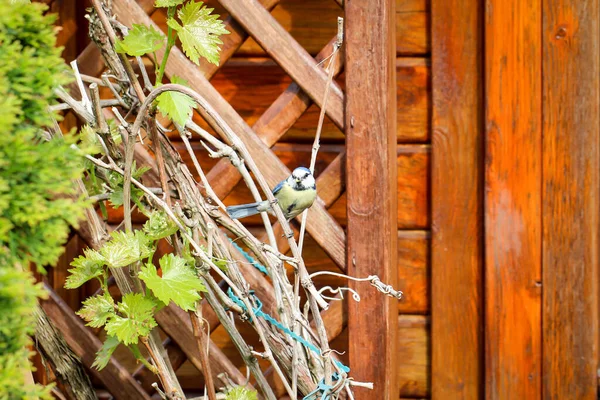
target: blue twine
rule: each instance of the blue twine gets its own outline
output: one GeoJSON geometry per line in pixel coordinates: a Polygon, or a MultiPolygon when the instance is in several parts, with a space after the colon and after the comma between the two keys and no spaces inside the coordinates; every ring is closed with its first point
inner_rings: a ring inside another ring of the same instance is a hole
{"type": "Polygon", "coordinates": [[[263,274],[268,276],[268,272],[266,268],[261,264],[256,261],[251,255],[246,252],[236,243],[233,240],[229,239],[233,246],[235,248],[246,258],[248,262],[258,270],[263,273],[263,274]]]}
{"type": "MultiPolygon", "coordinates": [[[[316,354],[321,356],[321,353],[319,349],[311,343],[287,328],[268,314],[262,311],[263,303],[251,292],[257,304],[257,307],[252,309],[255,315],[264,319],[316,354]]],[[[303,400],[307,400],[322,391],[321,400],[325,400],[329,398],[329,394],[333,387],[325,384],[324,380],[321,380],[314,391],[305,396],[303,400]]],[[[245,311],[247,311],[246,305],[234,294],[232,289],[228,287],[228,295],[233,302],[239,306],[245,311]]],[[[339,361],[334,360],[335,363],[343,372],[348,373],[351,369],[339,361]]],[[[339,374],[335,373],[333,375],[333,379],[336,380],[340,379],[339,374]]]]}

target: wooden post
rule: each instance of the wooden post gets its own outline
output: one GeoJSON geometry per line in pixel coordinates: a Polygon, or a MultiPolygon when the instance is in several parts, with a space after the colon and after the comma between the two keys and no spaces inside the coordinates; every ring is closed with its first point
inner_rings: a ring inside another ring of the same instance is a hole
{"type": "MultiPolygon", "coordinates": [[[[396,130],[395,11],[395,0],[345,0],[346,107],[345,121],[347,140],[347,206],[348,222],[347,245],[347,263],[349,275],[360,277],[377,274],[383,282],[395,285],[397,278],[397,201],[396,130]]],[[[361,302],[350,301],[348,318],[349,340],[349,354],[351,374],[357,381],[374,382],[374,390],[355,387],[355,398],[363,400],[395,400],[399,398],[397,375],[397,302],[378,292],[367,283],[351,284],[361,295],[361,302]]]]}
{"type": "Polygon", "coordinates": [[[543,303],[543,399],[597,400],[598,336],[598,286],[599,172],[600,129],[599,88],[600,64],[599,35],[599,0],[548,0],[543,2],[543,100],[543,303]]]}
{"type": "Polygon", "coordinates": [[[432,137],[432,331],[432,399],[479,399],[483,391],[482,282],[482,179],[483,122],[482,115],[482,24],[483,2],[476,0],[432,0],[431,7],[432,33],[432,94],[433,98],[432,137]]]}
{"type": "Polygon", "coordinates": [[[542,340],[541,303],[542,297],[541,222],[542,134],[541,4],[541,0],[487,0],[485,25],[486,45],[485,70],[486,84],[485,235],[485,338],[486,350],[485,369],[486,399],[502,400],[519,399],[541,399],[541,376],[542,340]]]}

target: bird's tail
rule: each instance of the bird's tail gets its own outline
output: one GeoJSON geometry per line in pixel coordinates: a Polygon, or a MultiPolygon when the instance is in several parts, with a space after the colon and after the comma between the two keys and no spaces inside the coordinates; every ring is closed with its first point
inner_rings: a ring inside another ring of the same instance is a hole
{"type": "Polygon", "coordinates": [[[228,213],[232,219],[239,219],[258,214],[263,211],[266,211],[266,207],[268,207],[268,202],[262,201],[264,202],[259,202],[247,204],[232,206],[227,207],[226,209],[228,213]]]}

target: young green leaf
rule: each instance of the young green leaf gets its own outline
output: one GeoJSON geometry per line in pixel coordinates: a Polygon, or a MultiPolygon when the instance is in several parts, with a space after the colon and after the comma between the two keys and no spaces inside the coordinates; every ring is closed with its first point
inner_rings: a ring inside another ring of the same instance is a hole
{"type": "Polygon", "coordinates": [[[91,297],[87,299],[83,302],[83,307],[76,313],[89,323],[86,325],[96,328],[101,327],[105,325],[108,319],[114,316],[114,301],[110,295],[105,292],[104,294],[91,297]]]}
{"type": "Polygon", "coordinates": [[[123,267],[148,257],[152,254],[153,250],[152,244],[143,231],[137,230],[134,232],[122,232],[116,231],[111,234],[112,238],[100,251],[109,266],[114,268],[123,267]]]}
{"type": "Polygon", "coordinates": [[[148,220],[144,225],[143,229],[147,237],[151,240],[158,240],[162,238],[167,237],[177,232],[178,228],[176,224],[162,211],[153,211],[148,220]]]}
{"type": "Polygon", "coordinates": [[[181,4],[186,0],[156,0],[155,5],[155,7],[165,7],[176,6],[181,4]]]}
{"type": "Polygon", "coordinates": [[[115,50],[119,53],[125,53],[132,56],[140,56],[154,52],[159,49],[164,45],[164,36],[159,32],[154,29],[154,27],[137,24],[133,24],[132,28],[124,39],[115,41],[115,50]]]}
{"type": "MultiPolygon", "coordinates": [[[[182,93],[173,91],[162,92],[157,98],[156,103],[160,113],[181,125],[185,125],[191,117],[193,109],[196,105],[195,101],[190,97],[182,93]]],[[[179,84],[186,86],[188,85],[186,81],[176,76],[172,76],[171,81],[172,83],[179,84]]]]}
{"type": "Polygon", "coordinates": [[[107,336],[105,341],[102,347],[97,353],[92,367],[100,371],[101,370],[106,367],[110,360],[110,358],[120,343],[116,337],[112,336],[107,336]]]}
{"type": "Polygon", "coordinates": [[[206,290],[203,284],[197,276],[194,270],[187,265],[184,259],[172,254],[167,254],[159,260],[162,271],[162,277],[158,275],[156,268],[153,264],[148,264],[141,268],[139,276],[152,291],[155,296],[161,301],[166,304],[172,301],[186,311],[193,310],[196,301],[200,299],[199,291],[204,291],[206,290]]]}
{"type": "Polygon", "coordinates": [[[108,334],[117,337],[123,343],[127,345],[138,343],[138,338],[148,336],[150,332],[157,324],[153,317],[153,313],[155,305],[154,301],[139,293],[130,293],[123,296],[122,300],[117,306],[118,312],[124,316],[115,314],[109,320],[105,327],[108,334]]]}
{"type": "Polygon", "coordinates": [[[104,266],[106,262],[103,256],[97,251],[90,249],[84,249],[84,256],[80,256],[72,261],[70,265],[76,268],[69,269],[70,274],[67,278],[65,284],[65,288],[70,289],[74,289],[80,287],[86,282],[92,279],[103,275],[104,271],[104,266]]]}
{"type": "Polygon", "coordinates": [[[192,62],[199,65],[200,56],[204,57],[210,62],[219,66],[219,54],[221,41],[219,35],[230,33],[225,28],[223,22],[218,19],[219,15],[210,15],[214,9],[205,7],[202,1],[197,2],[191,1],[178,10],[178,16],[181,22],[181,26],[173,17],[167,20],[168,26],[178,32],[178,36],[181,41],[184,52],[192,62]]]}
{"type": "MultiPolygon", "coordinates": [[[[108,174],[109,186],[111,187],[112,191],[110,195],[109,200],[114,208],[118,208],[123,205],[123,189],[124,179],[122,175],[116,172],[109,172],[108,174]]],[[[143,195],[143,191],[132,184],[131,187],[131,199],[134,203],[138,204],[143,195]]],[[[135,161],[132,167],[132,177],[138,181],[144,173],[151,169],[150,167],[144,166],[136,170],[135,161]]]]}
{"type": "Polygon", "coordinates": [[[256,390],[252,390],[242,386],[237,386],[232,389],[226,394],[226,400],[257,400],[257,395],[258,395],[256,390]]]}
{"type": "Polygon", "coordinates": [[[79,132],[79,136],[81,141],[81,147],[83,151],[91,155],[100,154],[103,150],[98,139],[95,131],[87,124],[81,128],[79,132]]]}

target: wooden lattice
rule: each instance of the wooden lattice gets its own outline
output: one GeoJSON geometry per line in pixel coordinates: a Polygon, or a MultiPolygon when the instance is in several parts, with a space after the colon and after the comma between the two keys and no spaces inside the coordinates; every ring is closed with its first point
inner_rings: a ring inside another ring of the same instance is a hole
{"type": "MultiPolygon", "coordinates": [[[[219,4],[227,11],[226,25],[231,34],[224,36],[220,62],[221,66],[227,63],[250,36],[291,77],[292,82],[250,127],[209,81],[219,70],[217,66],[203,61],[199,67],[190,62],[178,48],[172,50],[166,70],[167,78],[174,74],[188,81],[189,85],[204,96],[244,142],[270,185],[274,185],[289,174],[289,170],[271,149],[313,104],[322,105],[327,77],[319,62],[332,53],[335,36],[313,58],[276,20],[269,12],[278,4],[278,0],[219,0],[219,4]]],[[[337,201],[344,198],[346,151],[342,150],[332,158],[319,175],[317,181],[320,200],[311,208],[308,218],[307,231],[338,267],[340,271],[347,272],[346,237],[345,230],[327,210],[337,201]]],[[[187,361],[202,372],[200,357],[187,313],[172,305],[157,313],[156,320],[167,337],[164,342],[174,368],[178,369],[187,361]]],[[[93,334],[71,310],[78,304],[68,304],[48,286],[51,296],[42,305],[88,368],[92,364],[94,355],[101,345],[101,340],[93,334]]],[[[115,357],[103,371],[89,370],[116,399],[148,398],[156,378],[146,367],[140,366],[132,375],[115,357]]],[[[128,26],[138,23],[162,28],[155,23],[161,19],[148,14],[155,10],[153,0],[112,0],[112,7],[120,22],[128,26]]],[[[226,198],[240,180],[240,176],[226,158],[212,166],[207,176],[218,198],[226,198]]],[[[211,341],[209,354],[214,377],[225,372],[234,382],[243,383],[245,379],[235,362],[227,356],[219,344],[211,341]]],[[[347,319],[345,305],[341,302],[334,302],[322,314],[330,340],[334,340],[346,329],[347,319]]],[[[345,124],[344,91],[334,80],[331,87],[326,113],[330,121],[343,133],[345,124]]],[[[89,44],[77,57],[79,69],[88,75],[97,76],[105,69],[99,53],[94,44],[89,44]]],[[[248,281],[267,304],[273,302],[269,282],[259,274],[250,274],[248,281]]],[[[209,306],[204,302],[203,313],[212,331],[218,330],[219,320],[209,306]]],[[[279,397],[286,392],[272,372],[267,370],[266,376],[279,397]]],[[[83,224],[77,233],[88,244],[94,243],[93,234],[83,224]]],[[[136,150],[136,159],[150,165],[155,162],[141,147],[136,150]]],[[[335,54],[335,77],[343,71],[344,56],[342,52],[335,54]]],[[[424,166],[427,162],[427,149],[415,152],[424,166]]],[[[120,218],[119,213],[110,213],[109,222],[117,223],[120,218]]],[[[289,250],[284,239],[277,243],[281,252],[289,250]]],[[[72,39],[76,32],[64,35],[63,44],[72,39]]],[[[280,227],[274,226],[276,235],[281,236],[280,227]]],[[[194,118],[205,126],[202,119],[194,118]]]]}

